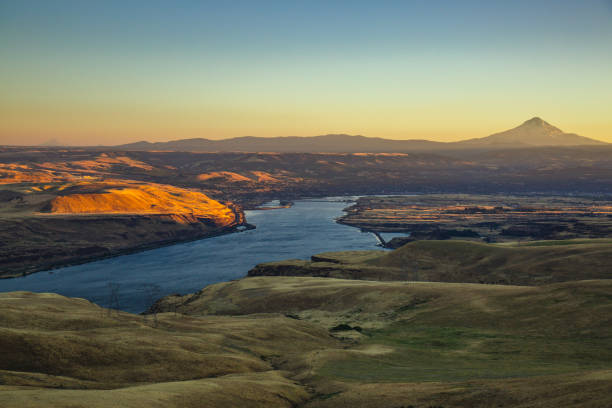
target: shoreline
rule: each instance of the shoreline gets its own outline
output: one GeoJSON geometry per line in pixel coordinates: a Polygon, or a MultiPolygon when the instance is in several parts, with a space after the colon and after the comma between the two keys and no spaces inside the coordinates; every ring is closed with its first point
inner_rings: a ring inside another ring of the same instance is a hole
{"type": "Polygon", "coordinates": [[[612,238],[612,212],[610,205],[611,200],[591,199],[569,196],[476,194],[425,194],[412,196],[374,196],[360,197],[357,202],[345,209],[345,214],[337,219],[338,223],[378,235],[385,233],[404,233],[410,236],[395,237],[389,240],[380,239],[384,248],[395,249],[411,242],[423,240],[463,240],[486,243],[500,243],[530,241],[552,241],[577,239],[612,238]]]}
{"type": "MultiPolygon", "coordinates": [[[[293,207],[296,200],[305,199],[323,199],[331,196],[292,197],[292,199],[275,199],[268,200],[253,208],[244,208],[240,212],[236,208],[232,208],[241,222],[193,237],[178,239],[171,239],[140,244],[135,246],[112,250],[108,253],[102,255],[98,254],[91,256],[84,255],[63,261],[58,261],[54,263],[38,267],[34,264],[28,269],[16,273],[0,275],[0,279],[15,279],[38,273],[48,272],[52,275],[55,270],[67,267],[81,265],[98,261],[170,246],[191,242],[228,234],[255,229],[256,226],[247,222],[243,211],[263,211],[279,209],[285,209],[293,207]],[[280,205],[269,207],[260,206],[268,202],[275,201],[280,200],[280,205]]],[[[354,203],[353,199],[342,200],[345,204],[354,203]]],[[[51,218],[65,215],[66,214],[51,215],[43,214],[51,218]]],[[[100,216],[98,214],[81,215],[85,217],[94,216],[100,216]]],[[[140,214],[117,214],[122,216],[129,215],[142,215],[140,214]]],[[[342,209],[343,213],[348,207],[342,209]]],[[[354,196],[341,196],[344,197],[356,197],[354,196]]]]}
{"type": "Polygon", "coordinates": [[[133,247],[115,250],[108,254],[101,256],[99,255],[69,260],[65,262],[60,261],[50,267],[46,266],[42,269],[38,269],[33,266],[31,270],[23,271],[19,273],[8,275],[0,275],[0,279],[15,279],[38,273],[46,272],[51,273],[55,270],[67,267],[85,264],[102,260],[146,251],[178,244],[196,241],[249,230],[256,229],[255,225],[244,222],[239,224],[221,228],[217,230],[206,233],[199,236],[182,239],[173,239],[141,244],[133,247]],[[238,227],[247,227],[243,230],[239,230],[238,227]]]}

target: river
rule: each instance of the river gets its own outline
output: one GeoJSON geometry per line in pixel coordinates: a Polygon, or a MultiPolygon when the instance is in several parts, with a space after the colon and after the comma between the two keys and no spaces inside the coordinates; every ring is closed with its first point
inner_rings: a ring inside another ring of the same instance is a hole
{"type": "Polygon", "coordinates": [[[349,205],[346,201],[349,197],[296,201],[291,208],[246,211],[247,222],[257,225],[256,229],[188,242],[45,272],[41,272],[18,278],[0,280],[0,292],[13,291],[52,292],[67,296],[84,298],[105,307],[112,306],[131,312],[141,312],[149,306],[153,299],[174,293],[184,294],[194,292],[210,284],[244,277],[250,269],[258,263],[288,259],[308,259],[313,254],[329,251],[378,249],[376,237],[369,233],[362,233],[359,229],[339,224],[333,221],[342,214],[342,209],[349,205]]]}

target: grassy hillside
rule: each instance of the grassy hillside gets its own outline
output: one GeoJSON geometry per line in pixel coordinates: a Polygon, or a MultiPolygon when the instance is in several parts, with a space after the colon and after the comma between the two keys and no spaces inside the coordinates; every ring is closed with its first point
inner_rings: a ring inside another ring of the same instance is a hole
{"type": "Polygon", "coordinates": [[[261,266],[263,271],[317,273],[328,277],[262,276],[211,285],[194,294],[168,296],[158,301],[145,316],[107,310],[84,300],[66,298],[58,295],[17,292],[0,294],[0,407],[93,407],[116,406],[202,407],[339,407],[539,407],[543,408],[612,406],[612,279],[574,280],[591,276],[610,276],[604,260],[610,259],[609,241],[583,240],[562,242],[542,242],[525,245],[488,245],[457,241],[417,241],[394,251],[361,251],[318,254],[310,261],[287,261],[261,266]],[[518,281],[526,285],[381,280],[398,277],[410,279],[415,272],[423,279],[518,281]],[[362,279],[333,279],[337,273],[362,279]]]}
{"type": "Polygon", "coordinates": [[[308,393],[301,387],[277,372],[270,371],[256,374],[241,374],[187,381],[176,381],[108,390],[50,389],[43,389],[28,387],[0,387],[0,406],[7,408],[69,407],[106,408],[112,407],[133,408],[149,407],[158,408],[176,407],[185,408],[216,407],[253,407],[257,408],[278,407],[292,407],[308,398],[308,393]]]}
{"type": "Polygon", "coordinates": [[[526,245],[488,244],[466,241],[447,240],[443,241],[415,241],[390,252],[378,251],[364,251],[340,253],[326,253],[313,256],[311,261],[294,260],[260,264],[249,272],[249,276],[313,276],[375,280],[396,280],[485,283],[496,284],[535,285],[586,279],[607,279],[612,277],[612,271],[609,266],[612,255],[612,247],[608,239],[533,242],[526,245]]]}
{"type": "Polygon", "coordinates": [[[612,274],[608,264],[612,258],[612,247],[606,239],[602,240],[582,240],[574,244],[570,241],[553,242],[549,241],[545,244],[532,243],[526,246],[513,246],[491,245],[461,241],[418,241],[404,246],[382,257],[366,262],[372,265],[390,267],[411,268],[424,280],[478,282],[512,284],[536,284],[586,279],[611,278],[612,274]]]}
{"type": "Polygon", "coordinates": [[[127,406],[200,407],[204,401],[211,406],[291,407],[307,398],[308,392],[275,368],[290,367],[296,374],[304,370],[303,354],[316,349],[336,347],[337,343],[326,331],[312,324],[282,316],[220,317],[197,318],[171,313],[158,315],[156,324],[153,316],[146,317],[103,309],[82,299],[72,299],[52,294],[35,294],[23,292],[0,293],[0,407],[90,407],[127,406]]]}
{"type": "Polygon", "coordinates": [[[106,310],[81,299],[71,299],[56,295],[19,292],[0,294],[0,407],[97,407],[112,406],[195,407],[199,406],[360,407],[529,407],[610,406],[612,395],[612,280],[579,281],[540,286],[487,285],[421,282],[382,282],[304,277],[257,277],[213,285],[193,295],[165,297],[153,306],[158,315],[141,316],[106,310]]]}
{"type": "Polygon", "coordinates": [[[357,406],[361,407],[438,406],[450,407],[531,406],[552,407],[569,406],[608,406],[612,400],[612,280],[570,282],[538,287],[416,282],[380,282],[298,277],[258,277],[213,285],[193,295],[166,297],[155,306],[159,310],[176,309],[189,315],[271,313],[280,313],[319,325],[346,342],[348,348],[317,351],[312,354],[312,373],[302,380],[315,387],[319,394],[306,405],[312,407],[357,406]]]}

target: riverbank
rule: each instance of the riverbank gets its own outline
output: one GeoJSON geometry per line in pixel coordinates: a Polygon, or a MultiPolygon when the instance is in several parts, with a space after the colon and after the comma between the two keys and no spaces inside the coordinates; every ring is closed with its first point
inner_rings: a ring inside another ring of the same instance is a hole
{"type": "Polygon", "coordinates": [[[410,237],[400,237],[387,241],[380,237],[383,245],[388,248],[397,248],[407,243],[420,240],[446,240],[453,239],[492,243],[497,242],[556,240],[584,238],[612,238],[612,197],[594,197],[522,195],[430,194],[408,196],[365,196],[358,199],[356,203],[346,209],[346,214],[338,219],[339,223],[358,228],[365,232],[378,233],[410,233],[410,237]]]}
{"type": "Polygon", "coordinates": [[[243,221],[219,227],[212,226],[204,220],[199,220],[185,224],[165,215],[116,215],[103,217],[47,217],[7,220],[0,220],[1,231],[0,235],[11,233],[19,236],[19,240],[3,246],[0,250],[0,279],[14,278],[65,267],[77,265],[149,250],[232,233],[247,229],[254,229],[254,226],[243,221]],[[32,241],[43,236],[55,234],[60,229],[63,234],[62,239],[51,239],[43,244],[32,241]],[[37,230],[37,237],[29,237],[28,231],[37,230]],[[168,237],[160,240],[160,236],[168,237]]]}
{"type": "Polygon", "coordinates": [[[314,255],[308,260],[294,259],[258,264],[247,273],[249,277],[270,276],[319,277],[376,281],[419,281],[461,283],[477,283],[507,285],[543,285],[576,280],[607,279],[612,278],[608,265],[612,255],[611,239],[587,239],[583,240],[541,241],[519,244],[487,244],[467,241],[451,240],[436,241],[422,240],[409,243],[393,251],[380,250],[329,252],[314,255]]]}
{"type": "Polygon", "coordinates": [[[159,287],[159,295],[193,292],[206,285],[244,277],[247,271],[259,263],[290,258],[308,259],[310,255],[328,250],[336,251],[377,249],[376,240],[372,234],[363,234],[358,229],[334,223],[347,204],[336,198],[327,199],[297,200],[291,208],[266,211],[245,211],[244,215],[249,224],[254,224],[258,227],[239,233],[225,233],[214,237],[175,244],[52,270],[47,273],[37,273],[21,278],[0,280],[0,292],[9,291],[54,292],[67,296],[84,298],[103,306],[110,305],[109,283],[120,285],[118,296],[122,310],[138,313],[150,306],[145,286],[152,285],[159,287]]]}
{"type": "Polygon", "coordinates": [[[15,277],[69,265],[73,265],[144,250],[231,232],[246,224],[244,213],[241,207],[231,202],[220,202],[200,192],[167,185],[126,180],[107,179],[72,182],[59,182],[37,185],[30,184],[6,185],[0,198],[0,277],[15,277]]]}

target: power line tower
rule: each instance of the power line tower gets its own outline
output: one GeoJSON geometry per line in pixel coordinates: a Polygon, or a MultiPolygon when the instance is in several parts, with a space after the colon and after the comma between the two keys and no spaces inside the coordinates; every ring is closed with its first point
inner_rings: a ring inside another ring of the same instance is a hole
{"type": "Polygon", "coordinates": [[[120,288],[120,284],[115,282],[110,282],[106,285],[109,289],[108,313],[110,317],[114,309],[118,315],[120,309],[119,292],[120,288]]]}
{"type": "MultiPolygon", "coordinates": [[[[160,298],[161,288],[158,284],[145,283],[143,286],[143,290],[145,294],[145,298],[147,303],[150,307],[154,305],[154,303],[160,298]]],[[[152,308],[152,312],[151,314],[153,318],[153,324],[156,328],[158,324],[157,316],[157,312],[156,308],[152,308]]],[[[147,313],[143,314],[143,318],[146,323],[147,320],[147,313]]]]}

